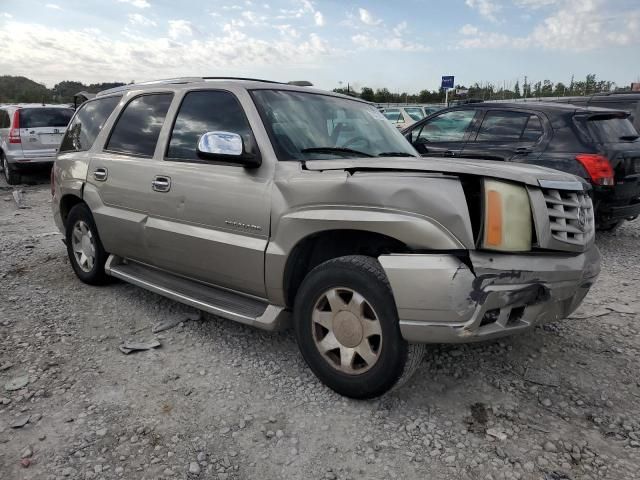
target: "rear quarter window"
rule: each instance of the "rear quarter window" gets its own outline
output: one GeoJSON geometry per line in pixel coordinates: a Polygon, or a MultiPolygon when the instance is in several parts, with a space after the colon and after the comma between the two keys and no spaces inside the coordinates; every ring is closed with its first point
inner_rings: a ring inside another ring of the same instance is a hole
{"type": "Polygon", "coordinates": [[[596,117],[586,121],[587,128],[592,138],[599,143],[615,143],[639,135],[629,118],[601,118],[596,117]]]}
{"type": "Polygon", "coordinates": [[[62,127],[63,128],[67,127],[74,113],[73,109],[65,108],[21,108],[19,116],[20,128],[62,127]]]}
{"type": "Polygon", "coordinates": [[[92,100],[82,105],[76,114],[68,128],[61,144],[60,152],[71,151],[85,151],[91,148],[95,140],[102,129],[105,123],[119,102],[122,97],[119,96],[115,97],[109,97],[92,100]]]}

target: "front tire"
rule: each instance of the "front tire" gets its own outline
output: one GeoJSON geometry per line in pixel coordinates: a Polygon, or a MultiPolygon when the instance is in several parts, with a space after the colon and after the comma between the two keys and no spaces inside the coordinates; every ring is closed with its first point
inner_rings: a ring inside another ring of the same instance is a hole
{"type": "Polygon", "coordinates": [[[383,269],[375,258],[363,256],[346,256],[333,259],[319,265],[306,276],[296,296],[294,309],[296,338],[305,361],[320,380],[339,394],[358,399],[364,399],[376,397],[405,382],[420,364],[424,350],[422,345],[410,345],[401,336],[394,297],[383,269]]]}
{"type": "Polygon", "coordinates": [[[86,204],[80,203],[72,208],[66,220],[66,243],[68,256],[73,269],[78,278],[83,282],[92,285],[105,285],[109,279],[105,272],[104,268],[108,255],[102,246],[94,220],[90,210],[86,204]]]}
{"type": "Polygon", "coordinates": [[[21,179],[21,175],[9,164],[7,159],[4,153],[1,156],[2,168],[5,179],[8,185],[16,185],[20,183],[21,179]]]}

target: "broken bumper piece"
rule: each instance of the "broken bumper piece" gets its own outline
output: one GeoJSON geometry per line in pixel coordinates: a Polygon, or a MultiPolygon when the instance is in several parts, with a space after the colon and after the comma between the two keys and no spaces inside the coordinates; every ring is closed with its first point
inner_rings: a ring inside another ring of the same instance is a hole
{"type": "Polygon", "coordinates": [[[407,341],[417,343],[462,343],[495,338],[527,330],[538,324],[565,318],[579,306],[600,273],[600,253],[594,245],[587,251],[579,255],[553,254],[519,255],[469,251],[468,261],[462,261],[454,255],[424,254],[386,255],[379,258],[391,284],[399,314],[401,333],[407,341]]]}

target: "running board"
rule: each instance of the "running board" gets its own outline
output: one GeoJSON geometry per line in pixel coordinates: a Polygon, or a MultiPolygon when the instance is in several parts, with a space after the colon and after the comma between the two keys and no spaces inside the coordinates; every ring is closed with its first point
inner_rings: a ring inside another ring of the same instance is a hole
{"type": "Polygon", "coordinates": [[[110,255],[105,265],[105,272],[109,275],[176,301],[193,307],[203,311],[247,325],[270,331],[285,329],[289,323],[289,313],[283,308],[252,297],[248,297],[231,291],[206,285],[190,280],[135,262],[126,260],[114,255],[110,255]]]}

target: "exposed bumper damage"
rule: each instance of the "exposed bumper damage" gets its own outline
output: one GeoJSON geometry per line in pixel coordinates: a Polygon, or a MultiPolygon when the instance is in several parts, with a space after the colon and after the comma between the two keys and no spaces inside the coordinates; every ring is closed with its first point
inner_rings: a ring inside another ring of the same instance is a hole
{"type": "Polygon", "coordinates": [[[567,317],[578,307],[600,272],[600,253],[593,245],[587,252],[576,255],[518,255],[469,252],[471,268],[454,255],[428,254],[386,255],[379,258],[391,284],[398,310],[402,335],[408,342],[423,343],[461,343],[495,338],[529,329],[538,324],[567,317]]]}

